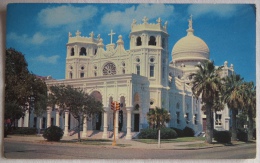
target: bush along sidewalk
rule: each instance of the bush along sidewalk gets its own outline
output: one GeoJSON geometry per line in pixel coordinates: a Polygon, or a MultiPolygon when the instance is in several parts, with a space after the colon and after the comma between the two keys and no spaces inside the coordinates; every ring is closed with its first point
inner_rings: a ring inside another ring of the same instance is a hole
{"type": "Polygon", "coordinates": [[[59,127],[55,126],[51,126],[49,127],[44,131],[43,136],[43,137],[49,141],[60,141],[60,140],[62,137],[64,133],[62,129],[59,127]]]}
{"type": "MultiPolygon", "coordinates": [[[[150,128],[146,129],[142,129],[139,135],[138,136],[139,139],[158,139],[158,129],[153,129],[150,128]]],[[[161,138],[162,139],[172,139],[177,138],[177,134],[173,129],[169,128],[161,128],[160,132],[161,138]]]]}

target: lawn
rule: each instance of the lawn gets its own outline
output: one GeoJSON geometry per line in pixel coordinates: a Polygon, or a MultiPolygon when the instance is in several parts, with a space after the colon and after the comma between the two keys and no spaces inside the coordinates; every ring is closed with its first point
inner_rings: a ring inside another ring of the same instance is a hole
{"type": "MultiPolygon", "coordinates": [[[[161,139],[161,143],[171,143],[186,142],[192,142],[199,141],[203,141],[206,139],[203,137],[179,137],[181,138],[171,139],[161,139]]],[[[158,143],[158,139],[133,139],[136,141],[149,144],[156,144],[158,143]]]]}

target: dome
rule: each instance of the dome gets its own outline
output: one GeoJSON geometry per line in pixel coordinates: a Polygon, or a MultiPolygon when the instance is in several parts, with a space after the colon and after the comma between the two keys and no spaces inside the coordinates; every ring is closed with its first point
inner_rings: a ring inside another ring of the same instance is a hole
{"type": "Polygon", "coordinates": [[[193,35],[194,30],[192,28],[192,21],[190,18],[189,23],[189,28],[187,31],[187,36],[184,37],[179,40],[174,46],[172,50],[172,60],[176,62],[176,61],[191,60],[205,60],[209,59],[209,49],[207,45],[202,39],[198,37],[193,35]]]}

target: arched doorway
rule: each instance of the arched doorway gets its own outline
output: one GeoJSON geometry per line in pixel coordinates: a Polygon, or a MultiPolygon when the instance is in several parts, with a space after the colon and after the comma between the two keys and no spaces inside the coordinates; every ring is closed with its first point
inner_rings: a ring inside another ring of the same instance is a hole
{"type": "Polygon", "coordinates": [[[135,93],[134,98],[134,106],[133,110],[134,118],[134,122],[133,131],[135,132],[139,132],[140,119],[140,115],[139,110],[140,112],[140,107],[139,102],[140,104],[140,98],[138,93],[135,93]]]}
{"type": "MultiPolygon", "coordinates": [[[[101,130],[102,122],[102,112],[101,112],[94,114],[92,117],[92,129],[95,130],[101,130]]],[[[100,92],[98,91],[94,91],[91,93],[91,97],[92,96],[98,101],[102,102],[102,96],[100,92]]]]}

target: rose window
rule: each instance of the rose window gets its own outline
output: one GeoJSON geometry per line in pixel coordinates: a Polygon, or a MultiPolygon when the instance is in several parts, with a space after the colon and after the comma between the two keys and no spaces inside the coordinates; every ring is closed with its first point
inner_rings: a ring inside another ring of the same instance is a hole
{"type": "Polygon", "coordinates": [[[116,73],[116,66],[112,63],[108,63],[104,66],[103,71],[103,75],[115,75],[116,73]]]}

